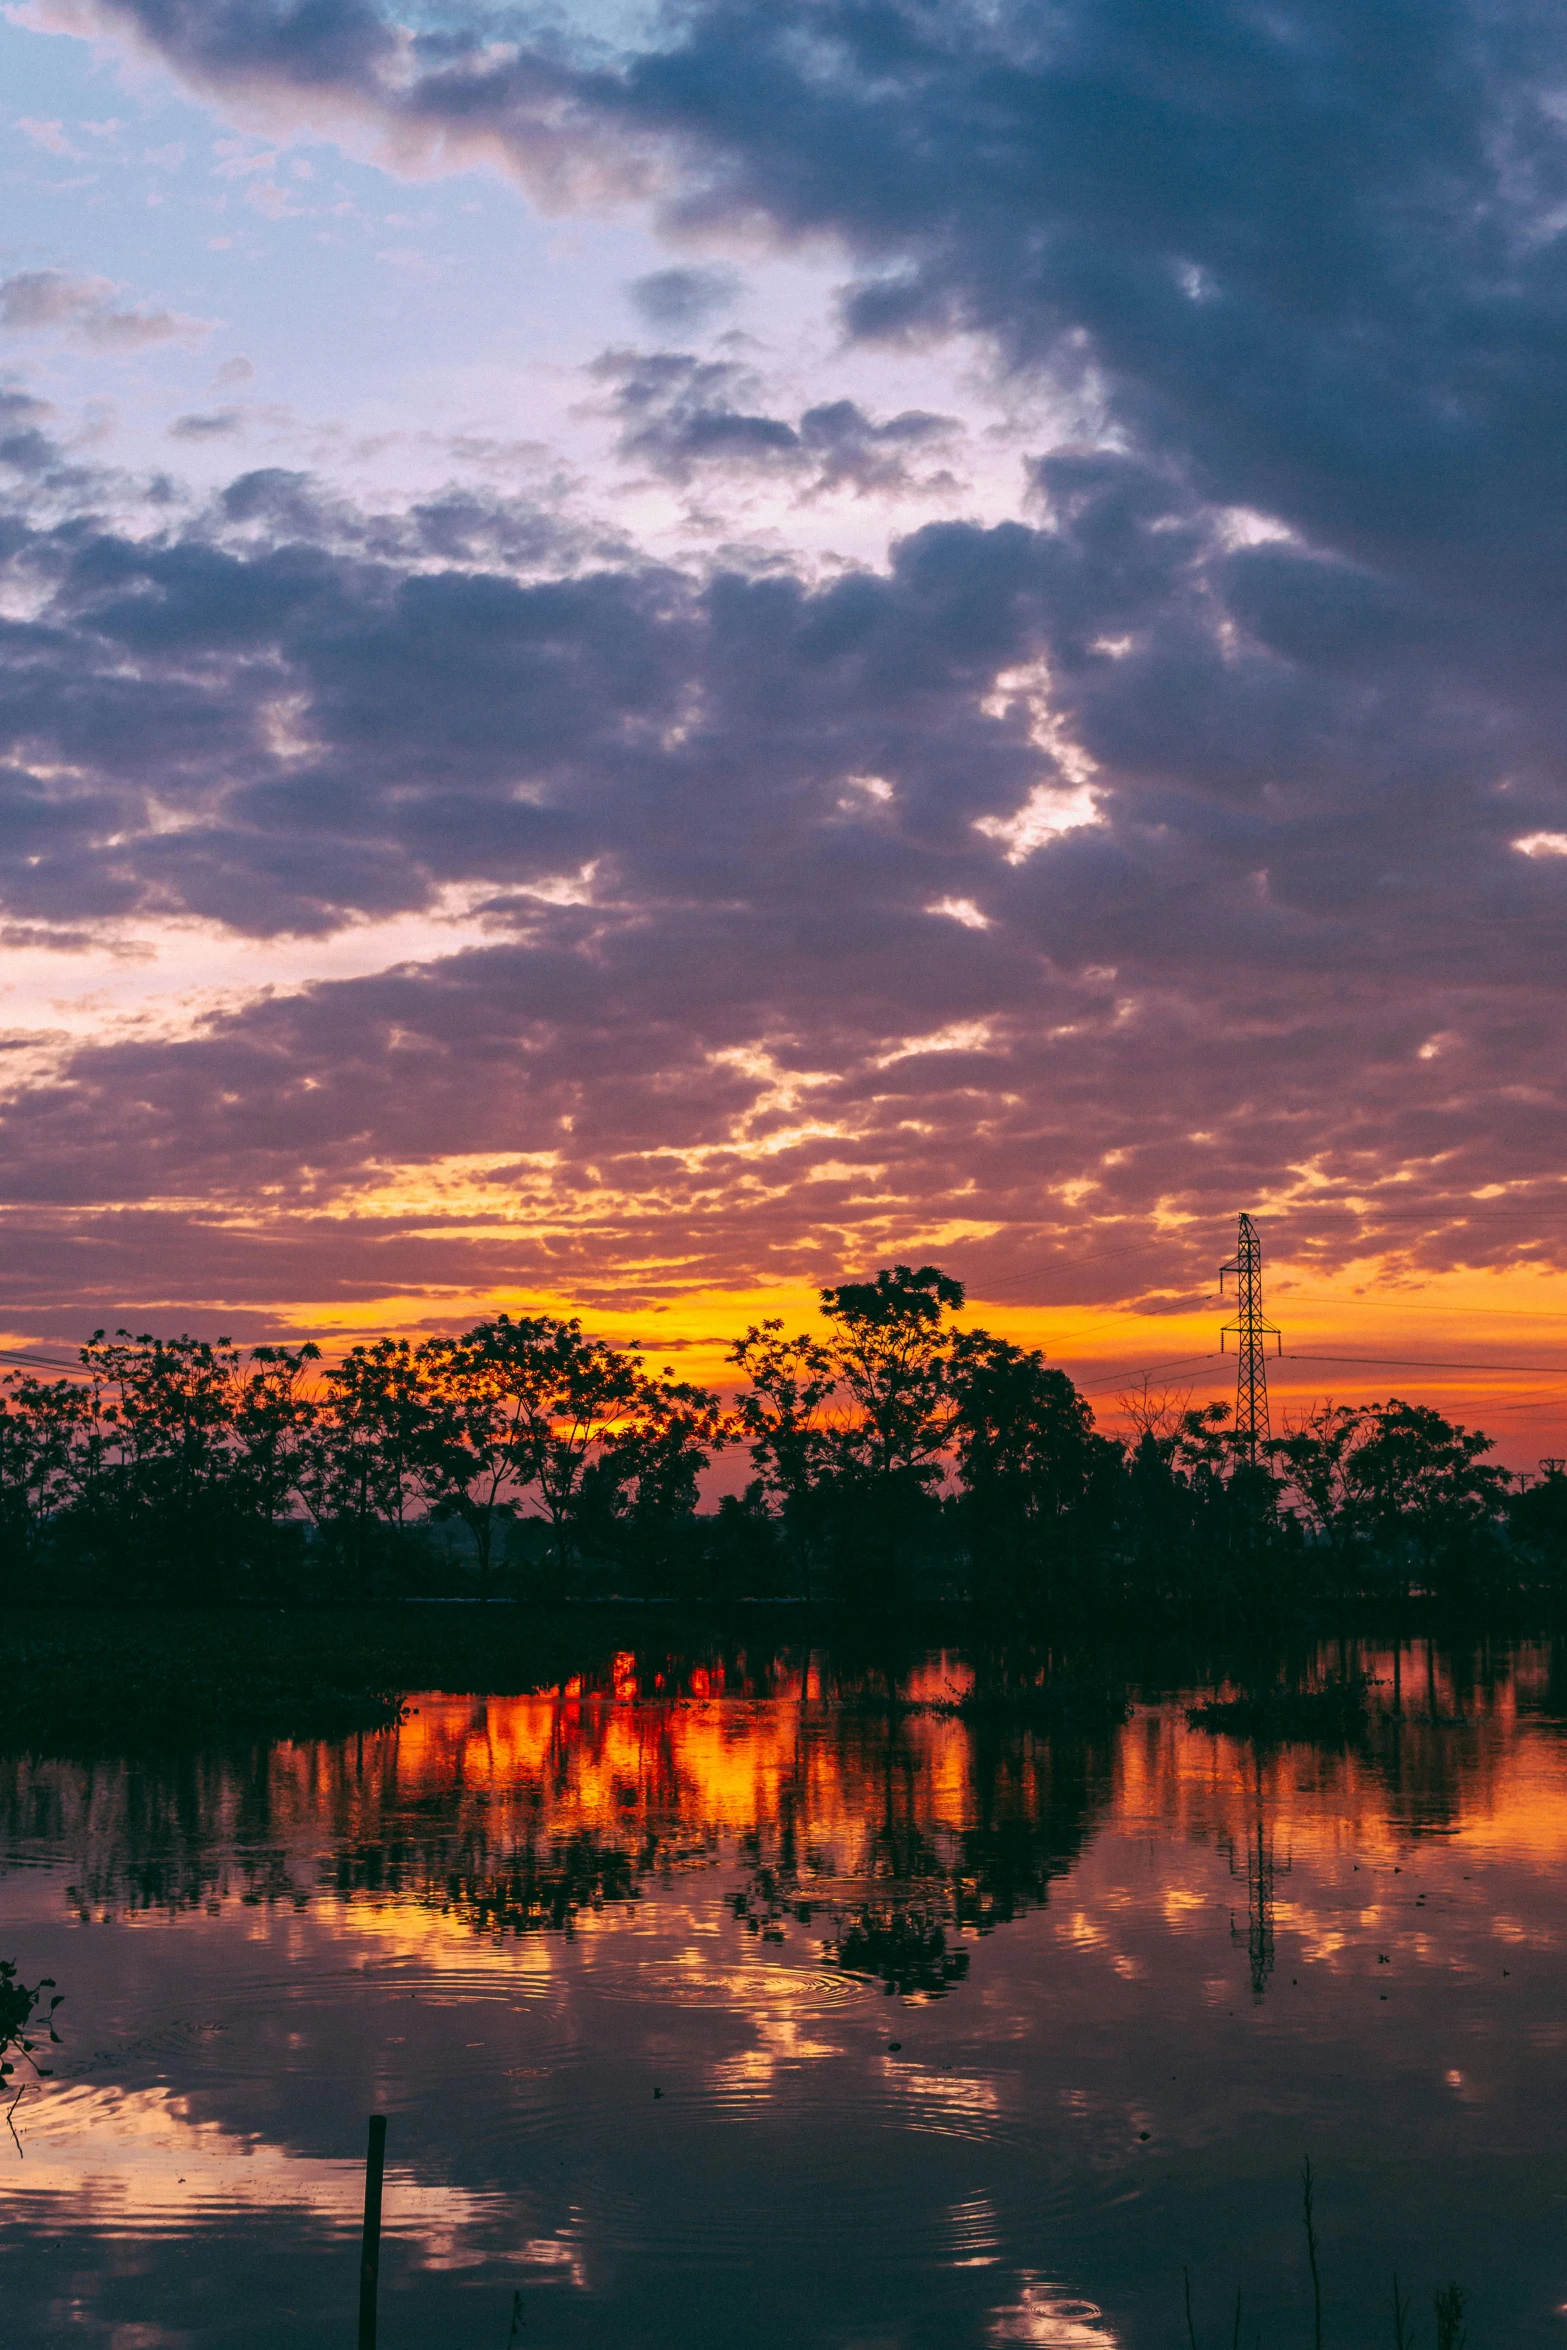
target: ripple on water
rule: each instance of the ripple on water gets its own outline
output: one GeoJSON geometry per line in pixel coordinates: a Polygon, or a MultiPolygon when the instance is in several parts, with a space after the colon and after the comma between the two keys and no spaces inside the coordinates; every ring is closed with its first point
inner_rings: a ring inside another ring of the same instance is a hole
{"type": "Polygon", "coordinates": [[[598,1997],[637,2004],[701,2009],[747,2015],[769,2008],[784,2008],[797,2013],[835,2013],[869,1998],[877,1988],[865,1978],[762,1960],[724,1966],[699,1957],[625,1957],[610,1953],[594,1957],[592,1986],[598,1997]]]}
{"type": "MultiPolygon", "coordinates": [[[[1039,2179],[1014,2181],[1000,2165],[947,2210],[945,2225],[932,2226],[929,2205],[909,2166],[896,2161],[867,2162],[864,2138],[832,2147],[813,2132],[807,2161],[779,2147],[777,2164],[766,2140],[751,2158],[774,2183],[765,2203],[769,2263],[789,2268],[793,2263],[903,2273],[988,2268],[1084,2209],[1081,2181],[1042,2189],[1039,2179]]],[[[689,2196],[670,2206],[656,2199],[589,2197],[579,2226],[583,2241],[618,2255],[652,2246],[661,2265],[705,2271],[754,2268],[757,2250],[757,2196],[742,2192],[689,2196]]],[[[633,2132],[635,2150],[642,2153],[647,2140],[633,2132]]]]}

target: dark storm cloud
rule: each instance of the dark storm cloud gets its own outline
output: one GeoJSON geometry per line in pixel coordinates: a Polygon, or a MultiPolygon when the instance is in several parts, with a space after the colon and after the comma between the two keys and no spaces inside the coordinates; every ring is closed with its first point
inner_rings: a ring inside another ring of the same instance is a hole
{"type": "MultiPolygon", "coordinates": [[[[0,647],[0,754],[10,762],[0,884],[10,919],[68,923],[140,906],[198,911],[262,935],[425,906],[445,887],[489,891],[493,943],[422,966],[256,1004],[183,1044],[117,1043],[73,1055],[7,1113],[8,1185],[38,1209],[288,1184],[314,1214],[398,1159],[550,1153],[561,1201],[603,1187],[613,1246],[706,1277],[862,1259],[950,1219],[1003,1226],[986,1266],[1055,1256],[1038,1229],[1080,1215],[1219,1214],[1306,1174],[1327,1192],[1397,1180],[1401,1213],[1491,1184],[1555,1185],[1562,1136],[1559,1013],[1567,881],[1561,616],[1567,583],[1567,19],[1518,4],[953,6],[728,1],[674,12],[647,52],[587,55],[459,10],[405,38],[367,6],[102,0],[201,88],[373,126],[412,164],[498,153],[551,198],[646,189],[682,231],[838,242],[850,333],[915,342],[962,328],[1032,387],[1080,394],[1102,442],[1035,462],[1028,521],[920,529],[877,571],[696,577],[566,538],[548,516],[464,494],[395,517],[356,515],[294,474],[246,475],[198,527],[121,536],[89,517],[13,530],[0,647]],[[1100,821],[1053,834],[1093,786],[1100,821]]],[[[631,460],[683,483],[713,469],[858,490],[940,455],[941,418],[871,419],[845,401],[779,417],[733,362],[632,352],[602,366],[631,460]]],[[[308,1239],[320,1279],[385,1286],[381,1238],[451,1266],[488,1247],[421,1216],[308,1239]]],[[[543,1213],[509,1262],[569,1267],[599,1243],[543,1213]]],[[[1425,1257],[1505,1258],[1517,1224],[1432,1244],[1425,1257]]],[[[1181,1261],[1176,1243],[1148,1265],[1070,1277],[1119,1289],[1181,1261]]],[[[1300,1225],[1340,1251],[1354,1227],[1327,1204],[1300,1225]]]]}

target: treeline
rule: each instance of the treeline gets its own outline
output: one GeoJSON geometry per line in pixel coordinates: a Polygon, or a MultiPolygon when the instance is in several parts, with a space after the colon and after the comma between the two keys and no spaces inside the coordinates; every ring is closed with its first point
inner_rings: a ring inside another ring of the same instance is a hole
{"type": "Polygon", "coordinates": [[[1133,1432],[1125,1442],[1101,1434],[1079,1389],[1038,1352],[952,1323],[964,1290],[936,1267],[898,1267],[821,1292],[823,1334],[789,1335],[779,1320],[751,1326],[729,1351],[741,1384],[733,1404],[586,1333],[575,1318],[495,1315],[456,1336],[363,1343],[326,1368],[317,1349],[94,1333],[72,1378],[13,1372],[0,1385],[0,1558],[9,1595],[217,1602],[240,1597],[323,1600],[444,1592],[537,1599],[611,1591],[644,1597],[837,1597],[876,1607],[909,1597],[967,1597],[1008,1609],[1180,1616],[1197,1604],[1242,1612],[1413,1591],[1464,1594],[1567,1584],[1567,1475],[1525,1483],[1489,1460],[1491,1440],[1417,1404],[1323,1405],[1253,1462],[1239,1452],[1225,1405],[1124,1397],[1133,1432]],[[749,1458],[745,1490],[699,1511],[700,1478],[719,1452],[736,1447],[749,1458]]]}

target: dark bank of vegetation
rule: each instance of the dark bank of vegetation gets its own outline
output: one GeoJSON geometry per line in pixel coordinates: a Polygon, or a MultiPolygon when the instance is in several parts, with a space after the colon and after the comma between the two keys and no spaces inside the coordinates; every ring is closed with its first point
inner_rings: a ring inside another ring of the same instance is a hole
{"type": "Polygon", "coordinates": [[[1372,1685],[1365,1676],[1355,1675],[1345,1679],[1330,1679],[1316,1688],[1270,1684],[1227,1699],[1216,1698],[1187,1708],[1188,1726],[1228,1733],[1264,1744],[1300,1742],[1340,1743],[1363,1734],[1368,1726],[1368,1703],[1372,1685]]]}
{"type": "Polygon", "coordinates": [[[935,1267],[898,1267],[822,1292],[824,1335],[789,1335],[776,1320],[749,1328],[730,1351],[741,1384],[732,1405],[559,1317],[493,1317],[454,1337],[363,1343],[326,1369],[313,1345],[236,1350],[225,1341],[95,1334],[71,1378],[15,1372],[0,1384],[0,1573],[8,1605],[45,1596],[67,1604],[337,1606],[418,1596],[504,1598],[540,1607],[582,1598],[835,1601],[874,1615],[951,1602],[1072,1624],[1263,1624],[1404,1602],[1545,1604],[1567,1589],[1567,1477],[1557,1464],[1529,1483],[1493,1463],[1491,1439],[1408,1402],[1320,1406],[1251,1459],[1232,1435],[1226,1405],[1144,1395],[1124,1399],[1133,1432],[1124,1442],[1099,1432],[1083,1394],[1038,1352],[952,1323],[963,1289],[935,1267]],[[744,1452],[750,1479],[711,1512],[698,1508],[700,1478],[718,1452],[744,1452]]]}
{"type": "Polygon", "coordinates": [[[395,1723],[408,1693],[419,1688],[516,1694],[581,1676],[596,1680],[617,1627],[560,1613],[381,1607],[243,1610],[139,1607],[19,1609],[7,1629],[7,1677],[0,1695],[0,1750],[44,1746],[77,1754],[184,1748],[221,1738],[330,1738],[395,1723]]]}

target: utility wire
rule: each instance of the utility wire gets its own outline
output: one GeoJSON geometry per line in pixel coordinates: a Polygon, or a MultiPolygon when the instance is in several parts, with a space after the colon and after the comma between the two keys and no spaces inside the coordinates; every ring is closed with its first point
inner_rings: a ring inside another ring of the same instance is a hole
{"type": "MultiPolygon", "coordinates": [[[[1517,1309],[1490,1309],[1478,1307],[1407,1304],[1399,1305],[1383,1298],[1379,1292],[1372,1291],[1366,1302],[1379,1313],[1425,1314],[1448,1312],[1459,1318],[1472,1317],[1522,1319],[1560,1324],[1567,1323],[1567,1306],[1553,1313],[1539,1313],[1517,1309]]],[[[1333,1304],[1342,1308],[1356,1300],[1348,1300],[1339,1292],[1319,1292],[1282,1286],[1275,1293],[1283,1303],[1286,1311],[1295,1300],[1333,1304]]]]}
{"type": "Polygon", "coordinates": [[[1208,1362],[1215,1362],[1225,1359],[1217,1350],[1205,1354],[1148,1365],[1135,1367],[1107,1381],[1097,1382],[1079,1390],[1084,1393],[1101,1393],[1123,1390],[1131,1382],[1149,1377],[1156,1373],[1197,1367],[1208,1362]]]}
{"type": "MultiPolygon", "coordinates": [[[[1480,1200],[1414,1212],[1352,1206],[1348,1201],[1326,1200],[1296,1207],[1262,1211],[1257,1220],[1265,1227],[1299,1221],[1326,1209],[1355,1217],[1364,1223],[1413,1223],[1430,1228],[1478,1219],[1538,1218],[1542,1212],[1567,1208],[1567,1191],[1535,1203],[1498,1206],[1480,1200]]],[[[1043,1273],[1069,1270],[1078,1265],[1137,1253],[1156,1239],[1171,1244],[1187,1236],[1195,1243],[1209,1222],[1218,1224],[1219,1217],[1198,1219],[1183,1233],[1142,1220],[1149,1226],[1144,1238],[1093,1251],[1077,1252],[1071,1249],[1071,1228],[1062,1228],[1061,1258],[1039,1261],[994,1281],[965,1282],[965,1287],[979,1289],[987,1302],[1043,1273]]]]}
{"type": "Polygon", "coordinates": [[[1476,1372],[1519,1373],[1567,1376],[1567,1366],[1528,1364],[1483,1364],[1422,1358],[1375,1358],[1356,1355],[1345,1357],[1322,1354],[1297,1353],[1287,1349],[1282,1359],[1337,1364],[1363,1364],[1375,1367],[1411,1367],[1476,1372]]]}

